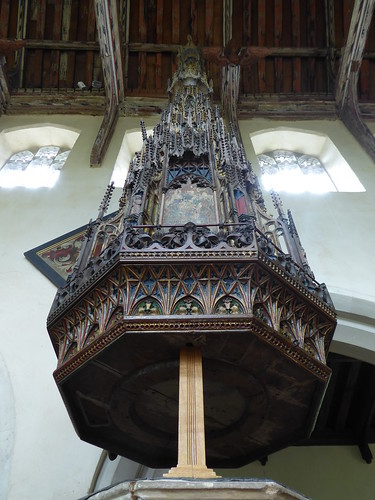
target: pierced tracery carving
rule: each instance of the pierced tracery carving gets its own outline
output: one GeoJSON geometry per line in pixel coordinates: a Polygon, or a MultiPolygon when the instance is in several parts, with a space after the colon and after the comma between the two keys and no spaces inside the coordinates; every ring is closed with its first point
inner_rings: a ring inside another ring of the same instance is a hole
{"type": "Polygon", "coordinates": [[[126,456],[134,450],[133,444],[155,439],[148,430],[154,419],[163,426],[162,417],[153,414],[146,430],[136,428],[141,418],[134,419],[136,407],[131,400],[139,397],[146,403],[157,385],[176,381],[177,351],[187,344],[200,345],[209,375],[208,383],[230,367],[232,377],[223,377],[221,381],[228,395],[233,392],[227,378],[249,390],[249,398],[261,393],[251,384],[255,373],[270,395],[264,402],[281,404],[268,413],[251,404],[251,414],[242,408],[249,422],[244,428],[226,420],[221,438],[228,430],[227,442],[238,429],[235,446],[225,446],[225,450],[239,449],[239,459],[245,461],[264,434],[278,443],[282,435],[288,435],[290,419],[285,413],[286,406],[297,421],[296,429],[311,424],[329,376],[325,356],[333,334],[335,317],[326,287],[316,281],[310,269],[290,212],[285,215],[279,197],[273,193],[276,218],[266,212],[260,190],[234,126],[226,127],[217,107],[212,107],[210,100],[211,89],[201,65],[198,50],[191,43],[179,54],[186,67],[179,67],[170,87],[170,103],[150,137],[141,123],[143,146],[133,159],[116,216],[103,218],[114,187],[109,187],[101,204],[98,218],[90,224],[77,265],[66,286],[59,290],[48,320],[48,327],[58,355],[58,367],[54,375],[68,401],[77,400],[70,413],[85,431],[95,430],[98,407],[103,413],[99,420],[106,443],[126,456]],[[253,434],[254,410],[268,429],[260,435],[253,434]],[[305,412],[313,400],[313,414],[305,412]],[[244,433],[255,439],[243,439],[244,433]]]}

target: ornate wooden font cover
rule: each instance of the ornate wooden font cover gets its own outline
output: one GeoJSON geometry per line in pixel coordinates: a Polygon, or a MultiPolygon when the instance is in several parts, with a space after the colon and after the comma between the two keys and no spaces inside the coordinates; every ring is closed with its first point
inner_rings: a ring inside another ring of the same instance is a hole
{"type": "Polygon", "coordinates": [[[211,87],[207,80],[197,48],[190,42],[180,51],[178,68],[169,87],[170,103],[149,137],[142,123],[143,147],[132,160],[116,216],[103,220],[113,188],[108,188],[96,221],[90,224],[76,268],[65,286],[59,290],[48,318],[48,330],[58,357],[58,364],[54,376],[78,434],[84,440],[152,467],[168,467],[176,463],[179,353],[185,346],[199,347],[203,360],[204,403],[207,464],[211,467],[231,467],[240,466],[307,437],[312,430],[330,374],[325,359],[335,327],[335,312],[325,285],[316,282],[308,264],[290,213],[285,214],[278,196],[273,195],[277,218],[267,214],[259,185],[233,126],[227,129],[217,107],[211,105],[211,87]]]}

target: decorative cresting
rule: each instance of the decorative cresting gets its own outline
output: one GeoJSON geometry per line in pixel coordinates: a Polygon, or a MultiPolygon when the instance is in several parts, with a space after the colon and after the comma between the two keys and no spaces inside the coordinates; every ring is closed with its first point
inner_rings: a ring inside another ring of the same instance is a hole
{"type": "Polygon", "coordinates": [[[218,108],[211,105],[212,89],[206,78],[198,49],[190,41],[180,52],[178,68],[168,89],[170,100],[152,134],[148,135],[142,121],[143,146],[132,161],[115,216],[104,218],[114,187],[108,186],[96,220],[90,223],[76,268],[64,287],[59,290],[48,318],[48,329],[58,357],[58,366],[54,375],[79,436],[89,442],[153,467],[169,467],[177,462],[177,435],[179,353],[187,346],[200,351],[203,361],[205,432],[207,463],[210,467],[240,466],[307,437],[312,430],[330,374],[325,361],[336,323],[334,309],[325,285],[317,282],[309,266],[290,212],[285,214],[279,196],[272,194],[277,217],[267,214],[260,187],[233,126],[226,128],[218,108]]]}

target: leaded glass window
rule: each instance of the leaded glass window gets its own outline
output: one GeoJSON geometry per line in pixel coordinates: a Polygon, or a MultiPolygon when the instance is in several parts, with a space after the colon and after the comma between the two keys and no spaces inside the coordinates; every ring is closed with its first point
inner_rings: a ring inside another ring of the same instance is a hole
{"type": "Polygon", "coordinates": [[[258,155],[258,159],[262,173],[262,181],[266,190],[294,192],[313,192],[317,193],[337,191],[337,188],[318,157],[280,149],[268,152],[258,155]]]}
{"type": "Polygon", "coordinates": [[[20,186],[29,188],[48,187],[53,187],[57,180],[69,154],[70,150],[62,151],[58,146],[46,146],[40,148],[34,153],[28,150],[15,153],[11,157],[0,170],[0,187],[18,187],[20,186]]]}

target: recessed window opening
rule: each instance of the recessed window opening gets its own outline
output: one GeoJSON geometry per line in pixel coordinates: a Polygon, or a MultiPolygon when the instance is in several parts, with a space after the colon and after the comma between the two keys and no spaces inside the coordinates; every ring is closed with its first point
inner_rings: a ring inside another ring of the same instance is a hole
{"type": "MultiPolygon", "coordinates": [[[[110,182],[113,183],[116,188],[123,188],[129,170],[129,166],[134,154],[142,149],[143,142],[141,130],[137,129],[138,130],[132,130],[125,133],[114,167],[110,182]]],[[[153,128],[147,128],[146,132],[149,137],[153,132],[153,128]]]]}
{"type": "Polygon", "coordinates": [[[35,150],[30,149],[18,152],[12,155],[0,170],[0,187],[7,188],[19,187],[34,188],[46,187],[50,188],[54,186],[59,178],[60,172],[65,163],[70,151],[69,149],[65,149],[50,145],[51,146],[44,146],[35,150]]]}
{"type": "Polygon", "coordinates": [[[267,152],[258,156],[258,159],[262,174],[262,181],[266,190],[283,191],[298,193],[305,192],[321,193],[337,191],[337,188],[331,178],[318,158],[314,156],[291,151],[279,149],[267,152]]]}
{"type": "Polygon", "coordinates": [[[332,140],[325,134],[314,131],[292,128],[281,126],[281,127],[265,129],[255,132],[250,135],[260,166],[264,188],[293,193],[310,192],[316,193],[333,192],[364,192],[365,188],[332,140]]]}

